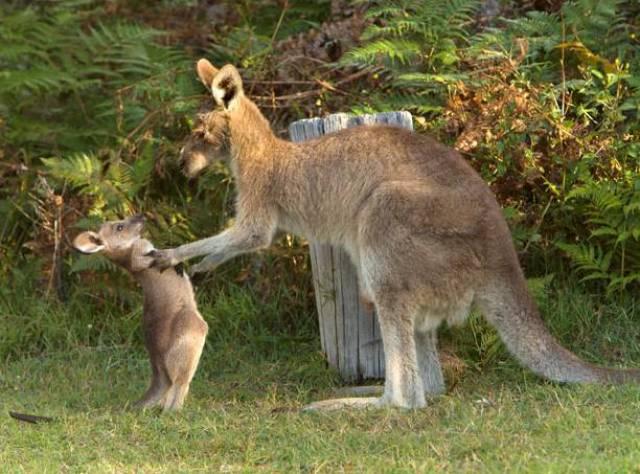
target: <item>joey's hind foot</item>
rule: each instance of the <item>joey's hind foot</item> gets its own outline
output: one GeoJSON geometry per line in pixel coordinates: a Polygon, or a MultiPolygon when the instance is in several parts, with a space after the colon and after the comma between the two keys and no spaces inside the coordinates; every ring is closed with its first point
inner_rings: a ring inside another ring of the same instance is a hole
{"type": "Polygon", "coordinates": [[[143,411],[159,406],[163,406],[165,399],[165,393],[155,393],[151,396],[146,396],[139,400],[133,403],[131,406],[132,409],[138,411],[143,411]]]}
{"type": "Polygon", "coordinates": [[[152,408],[157,405],[157,402],[152,402],[142,399],[144,400],[139,400],[130,405],[130,409],[133,411],[141,411],[139,412],[145,411],[148,409],[152,408]]]}

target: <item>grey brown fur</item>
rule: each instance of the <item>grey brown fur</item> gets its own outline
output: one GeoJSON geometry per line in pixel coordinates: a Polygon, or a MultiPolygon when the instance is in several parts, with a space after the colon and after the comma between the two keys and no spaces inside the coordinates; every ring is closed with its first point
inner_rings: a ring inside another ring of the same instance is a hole
{"type": "MultiPolygon", "coordinates": [[[[547,330],[529,294],[503,213],[489,188],[457,152],[428,137],[390,126],[366,126],[349,129],[297,144],[277,138],[255,104],[244,95],[239,74],[231,64],[217,70],[207,60],[199,60],[197,67],[200,78],[211,90],[217,107],[203,119],[202,130],[192,140],[205,140],[212,150],[199,164],[208,163],[217,156],[227,156],[237,187],[236,218],[234,225],[215,236],[156,253],[156,263],[165,268],[197,256],[207,255],[192,271],[209,271],[233,256],[267,247],[278,229],[346,248],[355,265],[364,297],[373,302],[378,313],[385,353],[386,371],[385,391],[380,399],[348,399],[318,403],[318,407],[385,405],[417,408],[425,405],[425,395],[443,392],[444,385],[436,351],[436,328],[444,321],[457,324],[466,318],[472,305],[476,305],[499,332],[512,354],[537,374],[558,382],[622,382],[640,379],[640,371],[603,368],[587,363],[559,345],[547,330]]],[[[182,158],[187,174],[192,175],[198,166],[193,166],[187,149],[182,158]]]]}
{"type": "Polygon", "coordinates": [[[152,374],[151,384],[144,396],[136,405],[142,409],[158,405],[165,411],[180,409],[188,392],[190,383],[198,364],[209,328],[198,311],[191,283],[187,275],[180,271],[172,270],[162,272],[151,266],[153,259],[145,255],[154,249],[152,243],[141,237],[144,223],[142,216],[134,216],[124,220],[104,223],[98,232],[87,231],[80,234],[74,239],[74,247],[84,253],[101,253],[130,272],[142,287],[144,295],[143,326],[145,343],[150,359],[152,374]]]}

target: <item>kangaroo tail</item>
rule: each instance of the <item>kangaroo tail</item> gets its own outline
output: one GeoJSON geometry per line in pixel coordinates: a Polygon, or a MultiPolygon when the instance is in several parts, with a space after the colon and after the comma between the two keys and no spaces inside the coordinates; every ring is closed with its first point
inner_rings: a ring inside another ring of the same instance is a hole
{"type": "Polygon", "coordinates": [[[495,283],[489,284],[478,296],[477,302],[489,322],[495,326],[510,352],[522,363],[536,373],[550,380],[560,382],[598,382],[616,384],[635,381],[640,383],[640,369],[616,369],[597,366],[584,361],[561,345],[548,331],[526,287],[526,281],[519,270],[516,276],[512,274],[509,282],[495,283]]]}

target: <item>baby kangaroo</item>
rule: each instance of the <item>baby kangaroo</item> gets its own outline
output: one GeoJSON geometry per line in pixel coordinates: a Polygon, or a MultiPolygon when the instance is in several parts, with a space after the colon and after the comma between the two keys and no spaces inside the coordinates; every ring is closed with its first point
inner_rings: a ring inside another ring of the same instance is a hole
{"type": "Polygon", "coordinates": [[[144,295],[143,324],[145,344],[150,357],[152,376],[151,384],[145,395],[136,405],[140,408],[145,408],[160,405],[165,412],[180,409],[189,390],[189,385],[197,367],[209,328],[198,311],[191,283],[187,275],[179,268],[163,272],[151,267],[153,259],[144,255],[154,249],[151,242],[141,237],[145,219],[140,214],[123,220],[103,223],[98,232],[88,231],[81,233],[74,239],[73,246],[79,251],[88,254],[100,252],[115,263],[128,270],[142,286],[144,295]]]}

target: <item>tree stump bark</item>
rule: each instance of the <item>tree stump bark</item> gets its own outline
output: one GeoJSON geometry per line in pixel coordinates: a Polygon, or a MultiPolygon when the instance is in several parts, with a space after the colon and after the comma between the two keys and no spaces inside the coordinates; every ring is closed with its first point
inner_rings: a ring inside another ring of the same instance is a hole
{"type": "MultiPolygon", "coordinates": [[[[354,381],[370,378],[384,378],[385,373],[383,345],[375,312],[361,303],[357,275],[349,256],[343,249],[317,242],[309,242],[315,294],[319,320],[322,348],[329,364],[339,371],[345,381],[354,381]]],[[[387,124],[414,130],[410,112],[386,112],[384,113],[353,116],[342,113],[330,115],[324,118],[316,118],[300,120],[290,124],[289,135],[294,142],[310,139],[343,129],[361,125],[376,124],[387,124]]]]}

